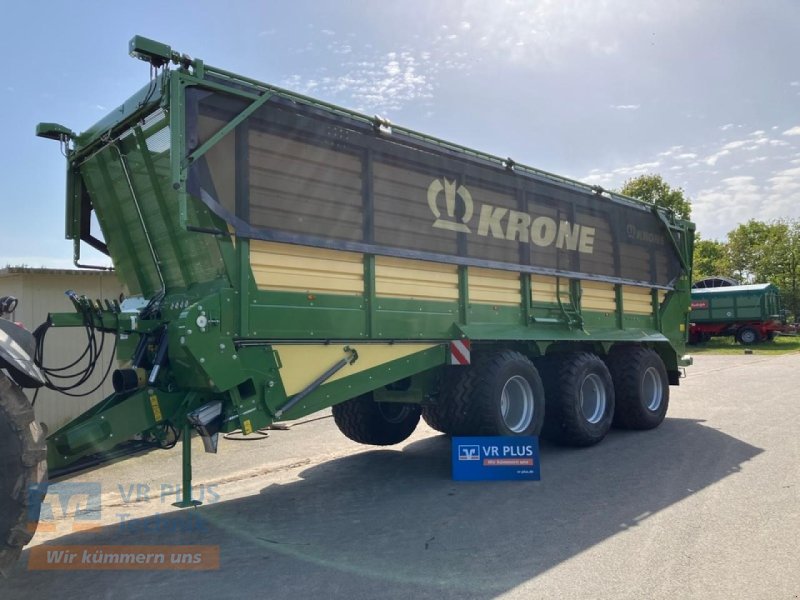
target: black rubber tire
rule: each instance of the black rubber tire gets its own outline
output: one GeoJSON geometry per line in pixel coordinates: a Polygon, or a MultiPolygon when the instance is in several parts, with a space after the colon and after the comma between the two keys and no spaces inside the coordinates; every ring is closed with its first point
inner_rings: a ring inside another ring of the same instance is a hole
{"type": "Polygon", "coordinates": [[[440,403],[423,408],[423,416],[429,425],[441,432],[457,436],[537,436],[543,426],[545,410],[544,388],[537,369],[527,357],[516,351],[505,350],[486,354],[475,354],[474,363],[470,366],[449,368],[440,403]],[[520,415],[516,423],[508,423],[503,413],[503,393],[510,383],[509,393],[530,394],[530,413],[520,415]]]}
{"type": "Polygon", "coordinates": [[[546,402],[546,416],[542,436],[551,441],[561,445],[581,447],[590,446],[600,442],[607,434],[611,426],[614,413],[614,389],[610,373],[606,365],[597,355],[587,352],[579,352],[552,356],[542,363],[544,378],[546,402]],[[605,406],[596,422],[591,422],[591,418],[584,415],[582,408],[582,387],[589,376],[593,376],[591,383],[599,382],[605,394],[605,406]]]}
{"type": "Polygon", "coordinates": [[[478,357],[478,361],[470,368],[475,370],[475,383],[471,406],[475,412],[475,417],[471,421],[477,426],[474,435],[499,436],[538,436],[543,426],[545,415],[545,398],[544,387],[538,371],[532,362],[520,352],[505,350],[478,357]],[[532,394],[532,413],[529,418],[519,420],[517,429],[512,429],[503,413],[503,394],[506,389],[528,392],[532,394]],[[517,385],[507,388],[513,381],[525,386],[522,380],[528,384],[523,389],[517,385]]]}
{"type": "Polygon", "coordinates": [[[350,439],[362,444],[384,446],[396,444],[405,440],[413,433],[419,423],[421,410],[418,404],[388,402],[384,403],[375,402],[371,392],[331,407],[335,422],[340,431],[350,439]]]}
{"type": "Polygon", "coordinates": [[[614,384],[616,405],[613,425],[625,429],[643,430],[654,429],[662,423],[668,410],[670,393],[666,368],[661,358],[654,350],[639,346],[622,346],[613,348],[606,361],[614,384]],[[660,381],[660,391],[650,377],[657,374],[660,381]],[[650,405],[656,402],[656,395],[661,392],[657,407],[651,409],[650,405]]]}
{"type": "Polygon", "coordinates": [[[473,422],[476,417],[470,409],[473,393],[476,383],[476,370],[470,366],[449,366],[445,368],[439,397],[436,404],[422,406],[422,418],[431,428],[448,435],[470,435],[466,432],[474,431],[476,426],[473,422]]]}
{"type": "Polygon", "coordinates": [[[736,337],[737,341],[743,345],[752,345],[757,344],[761,340],[760,335],[756,330],[750,327],[745,327],[737,330],[736,337]]]}
{"type": "Polygon", "coordinates": [[[6,575],[18,559],[22,549],[32,538],[38,521],[41,505],[47,486],[47,471],[45,434],[41,426],[36,422],[33,408],[20,388],[0,371],[0,574],[6,575]]]}

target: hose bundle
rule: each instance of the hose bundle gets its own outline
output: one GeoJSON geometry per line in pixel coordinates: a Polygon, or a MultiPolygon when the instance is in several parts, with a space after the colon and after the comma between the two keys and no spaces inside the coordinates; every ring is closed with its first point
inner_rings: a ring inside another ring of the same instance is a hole
{"type": "MultiPolygon", "coordinates": [[[[44,351],[46,334],[53,325],[49,319],[40,325],[33,333],[35,345],[34,361],[44,375],[46,382],[45,387],[73,397],[84,397],[99,389],[109,374],[114,361],[118,340],[116,332],[111,333],[114,337],[113,353],[105,372],[99,383],[89,391],[77,392],[73,391],[86,383],[93,375],[102,355],[105,345],[107,332],[97,328],[91,312],[91,307],[84,301],[77,301],[76,305],[83,318],[83,325],[86,336],[86,345],[79,357],[69,364],[58,367],[49,367],[44,364],[44,351]]],[[[101,327],[103,326],[102,313],[97,314],[101,327]]]]}

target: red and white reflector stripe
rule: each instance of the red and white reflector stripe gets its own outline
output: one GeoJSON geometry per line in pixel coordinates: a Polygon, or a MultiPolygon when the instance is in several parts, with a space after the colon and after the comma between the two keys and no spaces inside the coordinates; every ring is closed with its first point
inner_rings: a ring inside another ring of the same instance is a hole
{"type": "Polygon", "coordinates": [[[471,363],[470,354],[470,342],[467,338],[462,340],[454,340],[450,342],[450,365],[468,365],[471,363]]]}

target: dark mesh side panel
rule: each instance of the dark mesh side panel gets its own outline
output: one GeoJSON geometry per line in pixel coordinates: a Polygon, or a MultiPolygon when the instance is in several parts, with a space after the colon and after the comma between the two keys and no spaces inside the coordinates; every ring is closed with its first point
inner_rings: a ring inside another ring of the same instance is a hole
{"type": "MultiPolygon", "coordinates": [[[[681,273],[677,253],[660,219],[645,208],[612,201],[585,190],[508,170],[432,144],[378,131],[359,119],[275,96],[226,135],[190,168],[189,191],[235,227],[240,236],[431,260],[454,260],[462,264],[545,273],[560,272],[572,277],[588,276],[663,286],[670,286],[681,273]]],[[[248,102],[223,94],[192,90],[187,92],[187,135],[191,151],[211,138],[248,106],[248,102]]]]}
{"type": "Polygon", "coordinates": [[[358,156],[270,134],[251,131],[249,141],[250,224],[254,227],[344,240],[359,241],[363,236],[361,161],[358,156]]]}

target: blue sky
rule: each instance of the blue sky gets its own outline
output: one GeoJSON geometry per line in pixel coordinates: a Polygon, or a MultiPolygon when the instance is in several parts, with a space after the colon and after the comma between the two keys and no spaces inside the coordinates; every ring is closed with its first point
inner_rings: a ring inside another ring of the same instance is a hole
{"type": "Polygon", "coordinates": [[[796,0],[732,0],[460,1],[230,2],[197,1],[192,3],[26,2],[5,6],[0,47],[5,61],[0,103],[5,143],[0,146],[0,265],[71,266],[71,244],[63,239],[64,161],[55,143],[33,137],[38,121],[57,121],[81,132],[147,82],[148,66],[127,56],[127,42],[135,33],[151,37],[208,63],[359,110],[441,137],[553,172],[612,188],[643,172],[660,173],[671,185],[682,187],[694,204],[693,216],[703,237],[719,238],[747,219],[800,218],[800,3],[796,0]]]}

